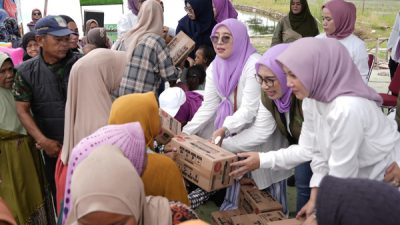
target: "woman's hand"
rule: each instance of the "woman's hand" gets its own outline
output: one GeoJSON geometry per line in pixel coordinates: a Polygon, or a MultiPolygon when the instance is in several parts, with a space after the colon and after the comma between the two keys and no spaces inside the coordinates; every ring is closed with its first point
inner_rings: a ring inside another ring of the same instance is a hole
{"type": "Polygon", "coordinates": [[[396,187],[400,187],[400,168],[396,162],[394,162],[386,169],[384,177],[384,181],[389,183],[396,187]]]}
{"type": "Polygon", "coordinates": [[[230,176],[232,176],[235,178],[242,177],[243,175],[260,167],[260,162],[259,153],[257,152],[245,152],[243,153],[238,153],[237,156],[242,159],[236,162],[232,163],[231,162],[231,167],[236,169],[230,173],[230,176]]]}
{"type": "Polygon", "coordinates": [[[172,147],[169,143],[164,146],[164,155],[170,158],[175,161],[177,158],[178,152],[177,154],[177,149],[176,147],[172,147]]]}
{"type": "Polygon", "coordinates": [[[217,145],[220,146],[222,145],[222,142],[225,136],[225,128],[220,128],[215,131],[214,132],[212,136],[212,143],[217,145]]]}
{"type": "Polygon", "coordinates": [[[318,188],[312,188],[310,198],[309,200],[297,214],[296,217],[296,219],[300,219],[304,218],[308,219],[311,215],[312,216],[314,217],[316,201],[317,197],[318,188]]]}
{"type": "Polygon", "coordinates": [[[313,214],[304,221],[303,225],[318,225],[317,220],[315,214],[315,213],[313,214]]]}

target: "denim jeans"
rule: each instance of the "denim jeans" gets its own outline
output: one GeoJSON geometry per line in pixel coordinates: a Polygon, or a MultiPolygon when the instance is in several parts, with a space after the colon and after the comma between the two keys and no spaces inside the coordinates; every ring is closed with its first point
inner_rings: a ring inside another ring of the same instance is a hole
{"type": "Polygon", "coordinates": [[[311,190],[309,186],[311,177],[312,177],[312,171],[310,167],[310,162],[306,162],[295,167],[295,182],[297,194],[297,201],[296,206],[297,212],[307,203],[310,197],[310,194],[311,190]]]}

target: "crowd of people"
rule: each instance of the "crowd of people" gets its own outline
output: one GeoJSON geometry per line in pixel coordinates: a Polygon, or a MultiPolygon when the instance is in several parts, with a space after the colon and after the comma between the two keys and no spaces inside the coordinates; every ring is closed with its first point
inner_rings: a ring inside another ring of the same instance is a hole
{"type": "MultiPolygon", "coordinates": [[[[400,222],[400,97],[395,121],[381,110],[382,98],[368,84],[368,57],[365,43],[355,35],[356,8],[353,3],[342,0],[329,0],[321,6],[323,33],[319,34],[318,25],[309,8],[307,0],[291,0],[288,14],[278,22],[270,48],[261,55],[252,44],[245,24],[237,19],[238,14],[230,0],[185,0],[182,6],[187,13],[174,28],[164,26],[162,0],[128,0],[129,12],[122,15],[118,23],[118,39],[113,43],[96,20],[86,20],[82,39],[74,19],[66,15],[42,16],[40,9],[33,9],[28,33],[21,35],[15,19],[0,9],[0,42],[8,42],[23,55],[0,49],[0,224],[88,224],[118,224],[141,225],[204,224],[194,210],[207,201],[214,201],[221,211],[237,209],[241,183],[251,177],[259,190],[269,193],[282,204],[284,213],[288,216],[287,181],[293,174],[297,191],[296,217],[305,219],[304,224],[381,224],[394,225],[400,222]],[[231,187],[209,193],[185,179],[175,162],[177,150],[154,140],[161,133],[160,108],[180,122],[183,135],[197,135],[236,154],[239,160],[231,164],[233,169],[229,175],[236,179],[231,187]],[[174,65],[168,44],[178,32],[183,32],[195,42],[195,47],[184,62],[174,65]]],[[[393,74],[400,60],[399,14],[396,19],[388,45],[392,53],[389,65],[393,74]]]]}

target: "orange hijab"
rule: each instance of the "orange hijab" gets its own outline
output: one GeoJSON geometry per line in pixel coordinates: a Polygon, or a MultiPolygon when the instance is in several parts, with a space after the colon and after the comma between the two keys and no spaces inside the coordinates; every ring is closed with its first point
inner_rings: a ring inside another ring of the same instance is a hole
{"type": "Polygon", "coordinates": [[[153,145],[154,139],[160,132],[161,127],[159,113],[158,104],[154,92],[148,92],[146,93],[138,93],[125,95],[118,98],[113,102],[108,123],[111,124],[122,124],[132,122],[139,122],[143,130],[147,147],[153,149],[153,145]]]}

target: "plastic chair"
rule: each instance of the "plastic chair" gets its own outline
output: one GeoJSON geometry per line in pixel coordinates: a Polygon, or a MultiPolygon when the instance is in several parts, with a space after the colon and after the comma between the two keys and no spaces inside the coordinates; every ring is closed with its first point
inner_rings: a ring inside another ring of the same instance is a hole
{"type": "Polygon", "coordinates": [[[369,55],[368,53],[368,61],[369,73],[368,71],[367,81],[369,81],[372,71],[373,67],[374,64],[376,59],[374,55],[370,53],[369,55]]]}
{"type": "Polygon", "coordinates": [[[393,77],[393,78],[390,83],[388,88],[389,90],[387,94],[383,93],[379,93],[383,100],[382,108],[388,108],[389,110],[389,112],[392,108],[396,107],[398,94],[399,94],[400,84],[400,66],[398,66],[393,77]]]}

